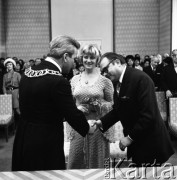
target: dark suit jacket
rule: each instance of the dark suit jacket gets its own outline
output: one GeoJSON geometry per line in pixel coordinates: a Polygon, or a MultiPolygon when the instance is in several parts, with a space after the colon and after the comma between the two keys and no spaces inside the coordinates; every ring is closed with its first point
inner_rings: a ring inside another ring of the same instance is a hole
{"type": "Polygon", "coordinates": [[[143,70],[146,74],[150,75],[149,76],[153,81],[157,91],[162,90],[161,85],[161,75],[162,69],[161,65],[158,65],[155,71],[153,71],[151,66],[150,66],[143,68],[143,70]]]}
{"type": "MultiPolygon", "coordinates": [[[[65,169],[65,159],[63,147],[64,145],[63,120],[65,119],[71,126],[83,136],[87,135],[89,128],[89,126],[83,113],[77,109],[71,93],[71,88],[70,84],[63,76],[59,75],[46,74],[41,76],[35,77],[28,77],[25,75],[22,77],[19,90],[20,105],[21,115],[21,121],[17,130],[13,149],[12,170],[16,171],[23,170],[27,171],[36,170],[44,170],[65,169]]],[[[58,68],[50,62],[44,61],[40,65],[32,67],[35,71],[40,70],[48,69],[53,70],[59,73],[58,68]]],[[[30,75],[34,75],[32,72],[30,75]]]]}
{"type": "Polygon", "coordinates": [[[101,119],[103,126],[103,130],[105,131],[115,123],[120,120],[123,126],[125,136],[129,135],[133,139],[133,143],[128,147],[128,158],[132,157],[133,162],[137,164],[146,163],[153,163],[155,158],[158,163],[165,162],[173,153],[173,151],[170,140],[169,135],[166,128],[159,111],[157,103],[154,89],[154,85],[151,79],[144,72],[131,68],[127,68],[125,72],[120,90],[119,97],[114,91],[114,103],[113,110],[101,119]]]}
{"type": "Polygon", "coordinates": [[[176,92],[177,94],[177,74],[174,68],[174,65],[172,64],[165,66],[163,70],[162,77],[162,79],[163,87],[165,91],[169,90],[174,93],[176,92]]]}
{"type": "Polygon", "coordinates": [[[158,65],[156,69],[156,85],[157,87],[156,91],[163,91],[164,90],[162,84],[162,75],[164,67],[163,63],[162,63],[158,65]]]}

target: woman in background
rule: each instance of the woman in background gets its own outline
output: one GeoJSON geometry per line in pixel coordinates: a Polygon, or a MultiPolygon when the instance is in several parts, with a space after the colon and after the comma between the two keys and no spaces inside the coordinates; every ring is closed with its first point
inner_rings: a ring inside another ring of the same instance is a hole
{"type": "Polygon", "coordinates": [[[12,94],[12,102],[14,113],[15,125],[17,126],[18,124],[20,112],[19,107],[19,85],[21,77],[21,75],[17,72],[15,72],[16,63],[13,59],[9,58],[4,61],[4,66],[6,67],[7,71],[7,72],[3,77],[3,93],[6,94],[12,94]]]}
{"type": "Polygon", "coordinates": [[[143,68],[150,66],[150,59],[145,59],[144,61],[143,68]]]}
{"type": "Polygon", "coordinates": [[[142,72],[143,69],[141,65],[140,64],[140,59],[136,57],[134,61],[134,68],[137,69],[141,70],[142,72]]]}
{"type": "Polygon", "coordinates": [[[134,56],[132,55],[127,55],[125,58],[126,62],[128,67],[130,67],[134,68],[134,56]]]}
{"type": "Polygon", "coordinates": [[[17,61],[16,64],[15,71],[19,73],[21,76],[23,72],[22,69],[23,67],[21,63],[19,62],[21,61],[17,61]]]}
{"type": "MultiPolygon", "coordinates": [[[[105,77],[100,74],[100,70],[97,66],[97,63],[100,57],[100,52],[97,46],[90,44],[85,46],[81,48],[81,56],[83,65],[86,70],[79,74],[74,76],[71,81],[72,91],[74,97],[76,101],[76,104],[79,109],[84,112],[87,119],[98,119],[105,114],[112,108],[113,100],[113,86],[111,81],[105,77]]],[[[114,142],[114,127],[109,129],[106,133],[102,134],[98,128],[93,135],[87,135],[86,139],[81,136],[75,131],[72,128],[70,131],[70,148],[68,162],[68,169],[73,169],[96,168],[104,168],[104,162],[105,158],[109,158],[110,153],[109,146],[109,142],[114,142]]]]}

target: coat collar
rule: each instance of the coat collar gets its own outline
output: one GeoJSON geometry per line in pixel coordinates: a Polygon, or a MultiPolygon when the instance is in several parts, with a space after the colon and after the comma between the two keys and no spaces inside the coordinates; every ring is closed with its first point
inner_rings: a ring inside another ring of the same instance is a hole
{"type": "Polygon", "coordinates": [[[58,66],[60,65],[56,63],[53,59],[54,58],[48,57],[44,60],[47,61],[53,64],[58,68],[60,73],[62,73],[62,70],[60,66],[58,66]]]}
{"type": "Polygon", "coordinates": [[[38,65],[31,68],[31,67],[27,69],[26,69],[24,74],[28,77],[32,78],[33,77],[39,77],[44,76],[48,74],[53,75],[62,76],[62,75],[59,70],[57,66],[54,64],[48,61],[43,61],[42,63],[38,65]]]}

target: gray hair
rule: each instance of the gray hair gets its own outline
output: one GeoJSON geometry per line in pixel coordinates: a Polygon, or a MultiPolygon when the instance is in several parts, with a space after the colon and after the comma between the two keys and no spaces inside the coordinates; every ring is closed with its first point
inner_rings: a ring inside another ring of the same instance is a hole
{"type": "Polygon", "coordinates": [[[69,36],[61,35],[63,36],[58,36],[53,39],[50,43],[50,50],[48,54],[48,56],[58,59],[59,59],[66,53],[68,53],[70,57],[71,56],[74,54],[75,50],[75,48],[78,49],[80,48],[80,45],[78,41],[73,38],[69,36]]]}

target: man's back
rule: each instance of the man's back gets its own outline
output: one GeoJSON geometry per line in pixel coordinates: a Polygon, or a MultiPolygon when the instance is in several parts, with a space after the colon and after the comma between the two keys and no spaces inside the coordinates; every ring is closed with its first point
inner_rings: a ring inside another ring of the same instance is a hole
{"type": "MultiPolygon", "coordinates": [[[[58,119],[61,115],[60,111],[57,110],[62,108],[60,103],[62,102],[62,98],[60,102],[54,100],[56,100],[55,94],[57,90],[55,87],[60,81],[63,82],[67,83],[67,81],[63,78],[61,74],[53,74],[42,75],[38,77],[35,77],[35,75],[31,73],[27,73],[27,77],[26,75],[22,77],[20,85],[19,97],[20,99],[20,108],[22,116],[22,117],[30,119],[28,118],[38,119],[38,121],[58,121],[58,119]],[[32,77],[28,76],[32,75],[32,77]]],[[[51,63],[45,62],[33,68],[35,70],[39,72],[39,71],[45,73],[43,69],[48,69],[49,64],[53,70],[53,72],[58,72],[56,67],[54,67],[51,63]]]]}
{"type": "Polygon", "coordinates": [[[16,171],[23,170],[27,171],[38,170],[46,170],[65,169],[65,160],[63,147],[64,143],[63,124],[64,117],[71,126],[83,136],[87,134],[89,126],[83,113],[77,109],[72,97],[71,91],[71,87],[68,81],[62,76],[57,68],[54,64],[50,62],[44,61],[39,65],[33,68],[34,69],[29,69],[25,72],[20,84],[19,93],[21,116],[21,120],[18,127],[14,143],[13,154],[12,166],[12,170],[16,171]]]}

